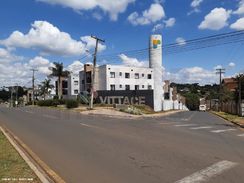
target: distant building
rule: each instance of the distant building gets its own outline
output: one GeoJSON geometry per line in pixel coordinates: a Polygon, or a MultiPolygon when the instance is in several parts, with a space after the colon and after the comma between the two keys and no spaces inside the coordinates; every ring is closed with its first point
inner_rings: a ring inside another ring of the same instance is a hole
{"type": "Polygon", "coordinates": [[[186,106],[186,101],[185,97],[184,97],[177,93],[177,88],[175,87],[170,87],[170,81],[165,79],[163,87],[164,92],[163,109],[164,111],[173,110],[188,110],[188,108],[186,106]]]}
{"type": "Polygon", "coordinates": [[[222,81],[222,83],[223,87],[232,92],[235,92],[238,86],[238,85],[237,81],[233,78],[224,78],[222,81]]]}

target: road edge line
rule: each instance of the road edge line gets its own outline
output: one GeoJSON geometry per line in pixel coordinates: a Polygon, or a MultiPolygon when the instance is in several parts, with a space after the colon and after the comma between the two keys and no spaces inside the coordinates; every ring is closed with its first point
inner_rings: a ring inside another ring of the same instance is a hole
{"type": "Polygon", "coordinates": [[[37,176],[40,180],[43,183],[67,183],[55,172],[45,163],[25,144],[16,136],[8,129],[5,126],[1,125],[0,128],[0,130],[5,136],[18,153],[24,160],[37,176]]]}

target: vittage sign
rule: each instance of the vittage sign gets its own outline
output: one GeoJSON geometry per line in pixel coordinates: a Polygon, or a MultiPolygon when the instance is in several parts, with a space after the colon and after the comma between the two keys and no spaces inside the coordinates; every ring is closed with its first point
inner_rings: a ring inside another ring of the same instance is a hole
{"type": "Polygon", "coordinates": [[[97,93],[96,102],[102,104],[116,104],[135,105],[147,105],[153,108],[153,90],[146,90],[128,91],[125,90],[121,91],[97,91],[97,93]]]}

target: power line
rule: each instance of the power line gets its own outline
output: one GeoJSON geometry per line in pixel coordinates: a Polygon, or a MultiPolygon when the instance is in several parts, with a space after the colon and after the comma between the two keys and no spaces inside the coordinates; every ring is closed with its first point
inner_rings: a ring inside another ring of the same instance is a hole
{"type": "MultiPolygon", "coordinates": [[[[220,34],[195,39],[187,40],[183,43],[182,44],[176,43],[166,44],[161,48],[157,48],[159,49],[163,49],[164,55],[168,55],[191,51],[201,49],[218,46],[222,45],[239,43],[244,42],[244,30],[242,31],[238,31],[220,34]]],[[[133,50],[122,51],[109,54],[100,54],[96,55],[99,56],[99,60],[118,59],[118,55],[123,54],[134,56],[142,55],[144,54],[148,54],[148,53],[152,48],[148,47],[150,48],[145,48],[141,49],[133,50]]],[[[87,61],[89,60],[84,60],[87,61]]]]}

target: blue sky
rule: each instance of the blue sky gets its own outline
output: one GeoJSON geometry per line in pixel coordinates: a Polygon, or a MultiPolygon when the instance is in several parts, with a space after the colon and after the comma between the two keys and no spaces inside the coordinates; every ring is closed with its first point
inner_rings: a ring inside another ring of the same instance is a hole
{"type": "MultiPolygon", "coordinates": [[[[2,0],[0,8],[0,78],[1,85],[6,85],[16,83],[28,85],[30,78],[29,68],[36,67],[39,71],[38,76],[39,80],[43,79],[48,72],[48,68],[53,61],[63,62],[67,69],[75,72],[81,68],[83,63],[91,60],[90,56],[82,60],[87,53],[87,49],[91,54],[94,50],[94,41],[88,37],[92,34],[107,40],[105,45],[101,45],[100,54],[109,54],[131,50],[143,49],[148,47],[149,36],[154,33],[159,33],[163,35],[164,44],[174,43],[178,41],[182,45],[187,40],[201,37],[244,29],[244,0],[167,0],[161,1],[149,0],[145,1],[135,0],[96,0],[92,1],[78,0],[71,1],[65,0],[2,0]],[[29,32],[32,27],[32,33],[29,32]]],[[[244,47],[241,43],[170,55],[163,55],[163,63],[165,70],[165,79],[170,79],[177,82],[184,82],[215,83],[217,78],[214,73],[214,68],[221,65],[227,69],[226,76],[231,76],[244,70],[243,51],[244,47]]],[[[148,58],[148,53],[134,55],[130,55],[125,53],[124,57],[117,55],[113,57],[105,58],[99,57],[99,64],[107,63],[131,65],[146,65],[148,58]]]]}

